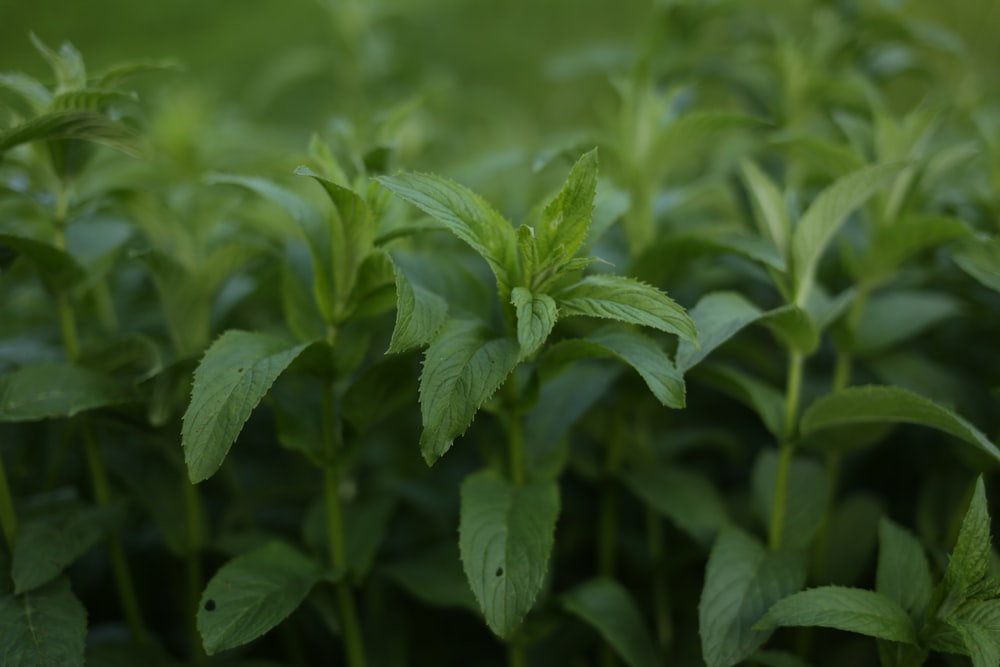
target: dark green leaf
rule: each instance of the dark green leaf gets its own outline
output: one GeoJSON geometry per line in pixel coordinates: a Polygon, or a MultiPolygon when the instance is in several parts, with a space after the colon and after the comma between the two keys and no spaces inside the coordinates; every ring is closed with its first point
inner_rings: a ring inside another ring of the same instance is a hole
{"type": "Polygon", "coordinates": [[[318,563],[281,541],[271,543],[231,560],[219,569],[209,582],[202,595],[197,616],[197,624],[206,652],[210,655],[245,644],[274,628],[301,604],[312,587],[321,579],[322,570],[318,563]]]}
{"type": "Polygon", "coordinates": [[[445,325],[427,351],[420,379],[420,401],[424,428],[420,440],[421,452],[430,465],[450,448],[455,438],[464,433],[483,404],[499,389],[518,362],[520,349],[516,341],[509,338],[492,338],[478,323],[467,320],[453,320],[445,325]]]}
{"type": "Polygon", "coordinates": [[[559,511],[559,492],[555,482],[533,483],[514,487],[495,472],[487,470],[470,475],[462,484],[459,541],[463,566],[476,599],[490,629],[502,638],[511,637],[533,605],[545,578],[554,541],[554,530],[559,511]]]}
{"type": "Polygon", "coordinates": [[[810,355],[818,348],[820,341],[820,332],[809,314],[805,309],[790,304],[767,312],[759,321],[770,329],[786,346],[806,356],[810,355]]]}
{"type": "Polygon", "coordinates": [[[717,364],[701,365],[695,372],[695,377],[735,398],[754,410],[765,426],[774,436],[782,435],[785,407],[784,394],[771,385],[736,368],[717,364]]]}
{"type": "MultiPolygon", "coordinates": [[[[949,601],[954,604],[960,604],[980,591],[984,585],[989,574],[992,549],[989,515],[983,480],[981,475],[977,480],[973,496],[962,523],[956,544],[950,558],[944,580],[944,585],[949,601]]],[[[942,607],[946,608],[950,606],[947,601],[942,607]]]]}
{"type": "Polygon", "coordinates": [[[402,269],[397,267],[396,274],[397,316],[388,351],[390,353],[399,353],[411,348],[426,345],[432,340],[445,321],[449,305],[443,298],[419,285],[412,284],[402,269]]]}
{"type": "Polygon", "coordinates": [[[598,161],[596,148],[584,154],[574,166],[558,196],[545,208],[536,235],[540,263],[545,264],[551,262],[558,266],[573,257],[582,245],[587,235],[593,213],[597,184],[598,161]]]}
{"type": "Polygon", "coordinates": [[[691,341],[697,341],[698,335],[694,324],[683,308],[658,289],[630,278],[605,274],[589,276],[556,295],[556,300],[563,315],[580,315],[617,320],[623,322],[651,327],[691,341]]]}
{"type": "Polygon", "coordinates": [[[731,522],[723,499],[709,480],[697,473],[677,467],[658,465],[644,467],[626,473],[623,480],[633,493],[656,512],[667,518],[702,544],[710,544],[719,530],[731,522]]]}
{"type": "Polygon", "coordinates": [[[558,315],[556,303],[548,294],[533,294],[528,290],[522,287],[517,287],[512,290],[511,301],[516,310],[518,342],[521,348],[520,355],[521,360],[530,357],[544,344],[555,325],[558,315]]]}
{"type": "Polygon", "coordinates": [[[1000,461],[1000,450],[982,433],[971,424],[953,412],[923,397],[895,387],[870,386],[848,388],[825,396],[812,403],[802,416],[800,427],[803,435],[827,428],[849,424],[880,422],[897,423],[901,422],[927,426],[954,436],[972,445],[995,461],[1000,461]]]}
{"type": "Polygon", "coordinates": [[[19,666],[39,666],[82,667],[84,663],[84,652],[87,627],[87,613],[80,601],[74,596],[67,579],[60,578],[39,589],[18,596],[10,595],[0,598],[0,636],[4,637],[1,656],[4,665],[19,666]]]}
{"type": "Polygon", "coordinates": [[[875,354],[913,338],[937,324],[953,319],[961,313],[961,307],[956,299],[943,292],[920,290],[896,290],[871,297],[854,332],[853,350],[858,356],[875,354]]]}
{"type": "Polygon", "coordinates": [[[629,667],[656,667],[663,664],[659,651],[649,634],[639,609],[626,590],[613,579],[599,577],[588,581],[573,588],[562,596],[563,605],[569,611],[594,627],[629,667]]]}
{"type": "Polygon", "coordinates": [[[994,238],[968,244],[956,251],[953,255],[953,259],[965,272],[983,285],[995,291],[1000,292],[1000,238],[994,238]]]}
{"type": "Polygon", "coordinates": [[[474,611],[478,609],[467,579],[463,572],[457,546],[452,540],[445,544],[422,553],[410,555],[401,560],[380,566],[380,570],[408,592],[426,604],[437,606],[465,608],[474,611]]]}
{"type": "Polygon", "coordinates": [[[883,518],[879,526],[879,553],[876,577],[876,591],[899,605],[915,620],[921,619],[930,601],[933,590],[930,567],[919,540],[908,531],[887,518],[883,518]]]}
{"type": "MultiPolygon", "coordinates": [[[[822,466],[818,463],[807,458],[797,457],[791,461],[786,493],[784,521],[782,531],[781,547],[792,550],[808,548],[819,529],[827,506],[828,496],[826,476],[822,466]]],[[[770,526],[779,460],[779,452],[769,449],[761,452],[754,465],[752,472],[753,507],[762,526],[770,526]]]]}
{"type": "Polygon", "coordinates": [[[775,602],[801,589],[806,577],[805,563],[801,555],[785,552],[769,553],[759,541],[734,526],[722,530],[711,551],[707,566],[704,585],[699,604],[699,633],[701,637],[702,655],[708,667],[730,667],[745,660],[767,641],[771,634],[770,630],[758,630],[753,627],[775,602]]]}
{"type": "Polygon", "coordinates": [[[736,292],[715,292],[705,296],[690,310],[689,314],[696,327],[699,337],[700,349],[691,342],[683,339],[679,343],[676,358],[676,364],[679,371],[685,372],[699,363],[713,351],[745,327],[758,319],[763,315],[762,311],[736,292]]]}
{"type": "Polygon", "coordinates": [[[53,294],[65,293],[84,284],[87,276],[84,268],[68,253],[52,245],[34,239],[0,232],[0,246],[9,246],[33,265],[44,285],[53,294]]]}
{"type": "Polygon", "coordinates": [[[68,363],[44,362],[19,368],[0,377],[0,422],[36,421],[49,418],[71,417],[84,411],[121,404],[129,401],[129,396],[122,387],[108,377],[68,363]]]}
{"type": "Polygon", "coordinates": [[[222,463],[250,415],[278,377],[308,345],[303,344],[291,346],[285,341],[265,334],[236,331],[229,331],[216,340],[206,353],[195,372],[190,403],[184,417],[182,433],[182,444],[191,482],[203,481],[215,473],[222,463]]]}
{"type": "Polygon", "coordinates": [[[771,629],[784,626],[819,626],[857,633],[881,639],[910,644],[917,644],[917,634],[913,622],[907,614],[896,602],[878,593],[860,589],[832,586],[826,586],[805,590],[782,599],[772,606],[757,626],[762,629],[771,629]]]}

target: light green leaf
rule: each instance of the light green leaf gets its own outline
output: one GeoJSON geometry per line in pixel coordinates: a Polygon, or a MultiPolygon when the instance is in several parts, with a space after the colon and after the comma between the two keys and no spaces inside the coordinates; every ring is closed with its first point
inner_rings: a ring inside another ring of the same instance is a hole
{"type": "Polygon", "coordinates": [[[194,374],[191,401],[183,418],[182,443],[191,482],[200,482],[210,477],[218,470],[251,413],[261,401],[277,378],[299,355],[308,345],[302,344],[291,346],[284,340],[268,335],[233,330],[221,335],[206,352],[194,374]]]}
{"type": "Polygon", "coordinates": [[[8,595],[0,598],[0,636],[4,637],[0,655],[1,664],[13,667],[27,666],[80,667],[84,666],[84,653],[87,628],[87,612],[71,590],[67,579],[59,578],[42,588],[16,596],[8,595]]]}
{"type": "Polygon", "coordinates": [[[563,606],[569,611],[594,627],[629,667],[657,667],[663,664],[659,651],[649,634],[640,610],[626,590],[614,580],[602,576],[576,586],[562,596],[563,606]]]}
{"type": "Polygon", "coordinates": [[[91,111],[57,111],[37,116],[20,124],[0,132],[0,159],[7,150],[18,145],[31,142],[71,139],[87,141],[105,145],[133,157],[143,157],[149,149],[138,133],[128,126],[105,115],[91,111]]]}
{"type": "Polygon", "coordinates": [[[677,335],[683,339],[697,341],[698,335],[694,324],[683,308],[658,289],[644,283],[625,277],[605,274],[588,276],[555,296],[561,311],[564,315],[581,315],[609,319],[646,326],[677,335]]]}
{"type": "Polygon", "coordinates": [[[85,66],[81,53],[69,42],[63,42],[57,52],[50,48],[36,35],[32,31],[29,36],[34,47],[48,63],[56,76],[59,90],[67,90],[86,86],[87,79],[85,66]]]}
{"type": "Polygon", "coordinates": [[[96,77],[95,87],[107,89],[112,88],[133,77],[152,72],[173,71],[180,71],[184,68],[178,61],[169,59],[145,60],[121,63],[113,66],[96,77]]]}
{"type": "Polygon", "coordinates": [[[823,253],[852,211],[862,204],[889,180],[899,173],[904,166],[900,163],[891,163],[863,168],[839,179],[821,193],[801,218],[792,235],[792,262],[795,279],[795,304],[803,306],[813,282],[816,268],[823,253]]]}
{"type": "Polygon", "coordinates": [[[977,428],[953,412],[923,397],[900,388],[879,386],[862,386],[849,388],[826,395],[814,402],[803,414],[800,426],[802,434],[806,435],[824,429],[848,424],[869,423],[906,423],[927,426],[954,436],[970,444],[996,461],[1000,462],[1000,450],[977,428]]]}
{"type": "Polygon", "coordinates": [[[711,482],[700,474],[677,467],[662,465],[652,465],[632,470],[625,474],[624,482],[637,497],[659,514],[665,517],[702,544],[709,545],[721,528],[729,524],[730,520],[724,500],[711,482]]]}
{"type": "Polygon", "coordinates": [[[434,337],[447,318],[448,304],[443,298],[419,285],[413,284],[401,268],[396,267],[397,316],[389,347],[387,353],[398,353],[428,344],[434,337]]]}
{"type": "Polygon", "coordinates": [[[917,644],[917,634],[913,622],[907,614],[896,602],[881,594],[866,590],[834,586],[825,586],[805,590],[782,599],[773,605],[757,625],[761,629],[772,629],[785,626],[819,626],[857,633],[881,639],[909,644],[917,644]]]}
{"type": "Polygon", "coordinates": [[[129,400],[129,394],[113,380],[101,374],[64,362],[43,362],[19,368],[0,377],[0,422],[36,421],[49,418],[70,417],[88,410],[123,404],[129,400]]]}
{"type": "Polygon", "coordinates": [[[990,239],[968,244],[956,251],[953,255],[954,260],[962,270],[985,286],[1000,293],[1000,238],[995,237],[990,239]]]}
{"type": "Polygon", "coordinates": [[[939,323],[955,318],[962,313],[959,301],[945,293],[926,290],[896,290],[875,295],[870,298],[854,332],[852,349],[856,355],[863,356],[875,354],[913,338],[939,323]]]}
{"type": "Polygon", "coordinates": [[[533,605],[543,583],[554,541],[554,530],[559,511],[559,492],[555,482],[533,483],[514,487],[496,472],[485,470],[471,475],[462,483],[459,543],[463,566],[475,597],[490,629],[500,637],[506,639],[512,635],[533,605]]]}
{"type": "Polygon", "coordinates": [[[708,667],[730,667],[744,661],[768,640],[771,630],[758,630],[753,627],[775,602],[801,589],[806,577],[805,561],[801,555],[788,552],[768,552],[760,542],[736,527],[729,527],[722,530],[710,553],[704,584],[699,604],[699,633],[701,637],[702,655],[708,667]]]}
{"type": "Polygon", "coordinates": [[[31,518],[20,525],[12,561],[11,575],[17,595],[36,588],[56,578],[67,567],[92,548],[122,514],[119,507],[89,507],[76,506],[56,508],[45,515],[31,518]]]}
{"type": "Polygon", "coordinates": [[[272,542],[251,552],[239,556],[222,566],[211,579],[203,592],[197,617],[197,625],[206,652],[210,655],[245,644],[271,630],[298,608],[314,585],[322,578],[322,569],[318,563],[287,544],[280,542],[272,542]]]}
{"type": "Polygon", "coordinates": [[[573,167],[560,193],[544,210],[537,231],[536,237],[540,264],[546,264],[551,262],[558,266],[574,256],[585,241],[593,214],[597,183],[598,164],[597,149],[593,149],[582,156],[573,167]]]}
{"type": "Polygon", "coordinates": [[[41,82],[31,76],[21,73],[0,73],[0,87],[4,88],[19,95],[32,109],[37,114],[42,114],[47,110],[51,102],[52,94],[41,82]]]}
{"type": "MultiPolygon", "coordinates": [[[[808,458],[796,457],[791,460],[786,494],[784,520],[780,547],[793,550],[807,548],[819,530],[828,502],[827,478],[822,465],[808,458]]],[[[762,526],[768,527],[771,520],[779,461],[779,454],[775,449],[762,450],[755,462],[752,472],[752,495],[753,507],[762,526]]]]}
{"type": "Polygon", "coordinates": [[[517,287],[512,290],[511,302],[516,309],[518,341],[521,349],[520,358],[524,359],[529,357],[537,351],[548,338],[556,322],[558,315],[556,303],[548,294],[533,294],[525,288],[517,287]]]}
{"type": "Polygon", "coordinates": [[[425,461],[431,465],[450,448],[455,438],[462,434],[472,422],[476,413],[504,382],[518,362],[520,351],[518,343],[511,338],[492,338],[478,323],[468,320],[452,320],[445,325],[427,351],[421,376],[419,394],[424,428],[420,438],[420,445],[425,461]]]}
{"type": "Polygon", "coordinates": [[[973,496],[962,523],[956,544],[950,557],[948,567],[945,573],[944,584],[948,599],[941,606],[945,611],[952,604],[960,604],[978,592],[987,583],[992,552],[990,528],[991,524],[982,476],[977,479],[973,496]]]}
{"type": "Polygon", "coordinates": [[[751,161],[745,159],[741,165],[744,180],[753,202],[757,223],[761,233],[772,241],[787,263],[789,243],[792,228],[791,220],[785,200],[775,183],[751,161]]]}
{"type": "Polygon", "coordinates": [[[690,310],[689,314],[696,327],[699,337],[700,349],[687,339],[679,342],[676,358],[676,364],[679,371],[685,372],[699,363],[713,351],[741,330],[761,317],[764,312],[738,293],[726,291],[712,293],[705,296],[690,310]]]}
{"type": "Polygon", "coordinates": [[[879,526],[879,552],[876,576],[876,591],[899,605],[915,620],[921,620],[930,601],[933,590],[930,567],[919,540],[908,531],[884,516],[879,526]]]}
{"type": "Polygon", "coordinates": [[[502,289],[512,287],[518,275],[516,235],[511,224],[477,195],[466,188],[452,181],[431,174],[404,173],[393,177],[381,176],[374,179],[404,200],[416,206],[429,215],[443,223],[460,239],[469,245],[489,263],[502,289]]]}

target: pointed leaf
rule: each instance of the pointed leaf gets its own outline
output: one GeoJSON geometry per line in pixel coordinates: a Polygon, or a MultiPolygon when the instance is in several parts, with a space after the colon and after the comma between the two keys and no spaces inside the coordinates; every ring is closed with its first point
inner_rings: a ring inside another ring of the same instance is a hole
{"type": "Polygon", "coordinates": [[[573,257],[585,241],[593,213],[596,193],[598,168],[597,149],[593,149],[582,156],[573,167],[560,193],[545,209],[536,234],[539,256],[539,261],[543,264],[552,261],[559,265],[573,257]]]}
{"type": "Polygon", "coordinates": [[[897,224],[880,226],[875,230],[867,258],[866,270],[872,279],[890,275],[910,258],[919,253],[933,249],[951,241],[967,237],[972,234],[970,227],[961,219],[942,217],[922,217],[902,220],[897,224]]]}
{"type": "Polygon", "coordinates": [[[535,295],[523,287],[517,287],[512,290],[511,302],[516,309],[518,342],[521,348],[520,359],[526,359],[536,352],[548,338],[556,322],[558,315],[556,303],[551,297],[546,294],[535,295]]]}
{"type": "Polygon", "coordinates": [[[455,438],[462,434],[472,422],[476,413],[504,382],[518,362],[520,349],[516,341],[509,338],[492,338],[478,323],[467,320],[453,320],[445,325],[427,351],[420,379],[420,401],[424,428],[420,440],[421,452],[430,465],[450,448],[455,438]]]}
{"type": "Polygon", "coordinates": [[[679,371],[685,372],[699,363],[713,351],[735,335],[739,331],[763,316],[763,311],[737,293],[727,291],[711,293],[705,296],[690,310],[689,314],[698,331],[700,349],[687,339],[679,342],[676,358],[676,364],[679,371]]]}
{"type": "Polygon", "coordinates": [[[913,622],[907,614],[896,602],[878,593],[866,590],[833,586],[827,586],[800,591],[775,603],[757,626],[762,629],[772,629],[784,626],[815,626],[832,628],[861,634],[881,639],[909,644],[918,644],[917,634],[913,622]]]}
{"type": "Polygon", "coordinates": [[[895,290],[890,292],[876,294],[869,299],[859,322],[853,333],[853,351],[860,356],[872,355],[898,345],[917,336],[937,324],[953,319],[961,314],[961,306],[958,300],[943,292],[924,290],[895,290]]]}
{"type": "Polygon", "coordinates": [[[749,407],[758,415],[769,432],[778,437],[782,435],[785,406],[784,395],[773,386],[734,367],[717,364],[707,364],[699,367],[695,372],[695,377],[735,398],[749,407]]]}
{"type": "Polygon", "coordinates": [[[773,603],[799,590],[805,582],[806,571],[803,557],[789,552],[768,552],[759,541],[735,527],[724,528],[711,550],[699,605],[699,633],[701,637],[702,655],[708,667],[730,667],[745,660],[767,641],[772,632],[753,628],[773,603]]]}
{"type": "Polygon", "coordinates": [[[18,594],[37,588],[56,578],[67,567],[92,548],[108,531],[111,526],[122,513],[118,507],[77,507],[63,508],[26,521],[20,525],[12,561],[11,576],[18,594]]]}
{"type": "Polygon", "coordinates": [[[118,384],[104,375],[64,362],[43,362],[19,368],[0,377],[0,422],[36,421],[50,418],[71,417],[84,411],[121,404],[129,401],[129,394],[118,384]]]}
{"type": "Polygon", "coordinates": [[[397,316],[389,347],[387,353],[398,353],[428,344],[434,337],[444,323],[447,316],[448,306],[443,298],[419,285],[412,284],[403,271],[397,266],[396,274],[397,316]]]}
{"type": "Polygon", "coordinates": [[[827,428],[849,424],[868,423],[906,423],[927,426],[959,438],[975,447],[996,461],[1000,462],[1000,450],[977,428],[953,412],[921,396],[896,387],[872,386],[862,386],[848,388],[825,396],[814,402],[803,414],[800,426],[803,436],[827,428]]]}
{"type": "Polygon", "coordinates": [[[470,475],[462,484],[459,541],[463,566],[476,599],[490,629],[501,638],[510,638],[532,606],[544,582],[554,541],[554,530],[559,511],[559,494],[556,482],[534,483],[515,487],[493,471],[486,470],[470,475]]]}
{"type": "Polygon", "coordinates": [[[710,544],[718,532],[730,522],[725,502],[711,482],[700,474],[677,467],[662,465],[644,467],[628,472],[624,477],[625,483],[634,494],[657,513],[665,517],[702,544],[710,544]]]}
{"type": "Polygon", "coordinates": [[[322,569],[317,562],[283,542],[273,542],[231,560],[216,572],[203,592],[197,617],[197,624],[206,652],[210,655],[245,644],[271,630],[302,604],[309,591],[322,577],[322,569]]]}
{"type": "Polygon", "coordinates": [[[404,200],[416,206],[444,224],[460,239],[469,245],[489,263],[501,287],[512,287],[517,277],[516,239],[514,230],[510,223],[478,196],[466,188],[452,181],[431,174],[404,173],[393,177],[381,176],[374,179],[404,200]]]}
{"type": "Polygon", "coordinates": [[[588,581],[573,588],[562,596],[563,606],[569,611],[594,627],[628,667],[658,667],[664,663],[649,633],[639,609],[625,588],[612,579],[600,577],[588,581]]]}
{"type": "Polygon", "coordinates": [[[8,595],[0,598],[0,634],[4,638],[0,655],[3,664],[12,666],[31,665],[69,667],[83,667],[87,619],[86,610],[71,590],[68,579],[60,578],[44,587],[18,596],[8,595]]]}
{"type": "Polygon", "coordinates": [[[133,157],[144,157],[148,148],[134,129],[103,114],[90,111],[55,111],[38,116],[6,130],[0,132],[0,159],[7,150],[18,145],[31,142],[72,139],[88,141],[105,145],[133,157]]]}
{"type": "MultiPolygon", "coordinates": [[[[992,553],[992,544],[990,530],[990,521],[983,479],[981,475],[977,480],[973,496],[962,523],[956,544],[950,558],[944,579],[944,585],[947,592],[949,601],[959,604],[979,591],[990,571],[990,564],[992,553]]],[[[942,607],[950,606],[946,602],[942,607]]]]}
{"type": "Polygon", "coordinates": [[[1000,664],[1000,643],[995,633],[987,629],[971,623],[955,622],[951,624],[957,630],[963,641],[971,659],[973,667],[993,667],[1000,664]]]}
{"type": "Polygon", "coordinates": [[[746,160],[741,163],[742,174],[753,201],[758,227],[762,234],[771,240],[787,262],[789,243],[792,228],[791,220],[785,200],[775,183],[751,161],[746,160]]]}
{"type": "Polygon", "coordinates": [[[792,235],[792,255],[795,280],[795,303],[801,307],[804,303],[812,284],[818,263],[826,248],[851,213],[893,177],[897,175],[905,165],[897,162],[863,168],[839,179],[821,193],[801,218],[792,235]]]}
{"type": "Polygon", "coordinates": [[[967,244],[953,254],[953,259],[960,268],[983,285],[995,291],[1000,292],[1000,238],[995,237],[991,239],[967,244]]]}
{"type": "Polygon", "coordinates": [[[68,253],[52,245],[30,238],[10,234],[0,233],[0,245],[12,248],[33,265],[46,288],[53,294],[64,293],[82,285],[87,278],[85,269],[68,253]]]}
{"type": "Polygon", "coordinates": [[[588,276],[555,296],[563,315],[581,315],[609,319],[654,328],[696,342],[698,336],[694,324],[683,308],[658,289],[644,283],[625,277],[605,274],[588,276]]]}
{"type": "Polygon", "coordinates": [[[52,94],[41,82],[31,76],[21,73],[2,73],[0,77],[0,86],[19,95],[32,109],[37,114],[42,114],[47,110],[51,102],[52,94]]]}
{"type": "Polygon", "coordinates": [[[233,330],[226,332],[207,350],[194,374],[191,401],[184,416],[182,432],[182,444],[190,478],[194,482],[204,481],[218,470],[251,413],[261,401],[277,378],[308,345],[303,344],[291,346],[284,340],[268,335],[233,330]]]}
{"type": "Polygon", "coordinates": [[[933,590],[930,567],[919,540],[908,531],[884,516],[879,526],[879,552],[876,579],[876,591],[899,605],[914,619],[921,619],[930,601],[933,590]]]}
{"type": "Polygon", "coordinates": [[[761,319],[761,323],[768,327],[786,346],[806,356],[811,355],[818,347],[820,343],[820,332],[812,318],[804,308],[790,304],[767,312],[761,319]]]}

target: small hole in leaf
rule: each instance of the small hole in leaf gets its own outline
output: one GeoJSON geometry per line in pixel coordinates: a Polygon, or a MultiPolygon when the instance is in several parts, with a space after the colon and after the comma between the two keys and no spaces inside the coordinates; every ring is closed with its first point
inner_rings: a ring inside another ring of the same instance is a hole
{"type": "Polygon", "coordinates": [[[215,611],[216,607],[216,603],[214,599],[210,599],[205,602],[204,609],[209,612],[215,611]]]}
{"type": "Polygon", "coordinates": [[[495,573],[496,577],[500,577],[504,575],[504,571],[502,567],[498,567],[495,573]]]}
{"type": "Polygon", "coordinates": [[[241,367],[239,368],[238,368],[236,372],[238,373],[242,373],[244,370],[245,369],[241,367]]]}

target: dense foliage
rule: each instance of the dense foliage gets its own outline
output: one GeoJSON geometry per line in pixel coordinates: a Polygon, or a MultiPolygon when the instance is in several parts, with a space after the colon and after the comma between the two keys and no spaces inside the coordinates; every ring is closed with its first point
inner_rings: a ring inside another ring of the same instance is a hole
{"type": "Polygon", "coordinates": [[[555,53],[479,53],[461,37],[464,3],[319,2],[328,20],[323,46],[276,51],[236,105],[179,59],[140,60],[92,71],[74,45],[25,36],[47,74],[0,73],[0,568],[0,665],[629,665],[884,665],[1000,665],[1000,568],[992,542],[989,498],[1000,462],[1000,105],[975,32],[952,31],[899,1],[651,1],[636,30],[602,37],[602,13],[578,12],[581,40],[555,53]],[[506,99],[501,77],[473,86],[432,42],[452,33],[470,58],[529,69],[547,84],[506,99]]]}

